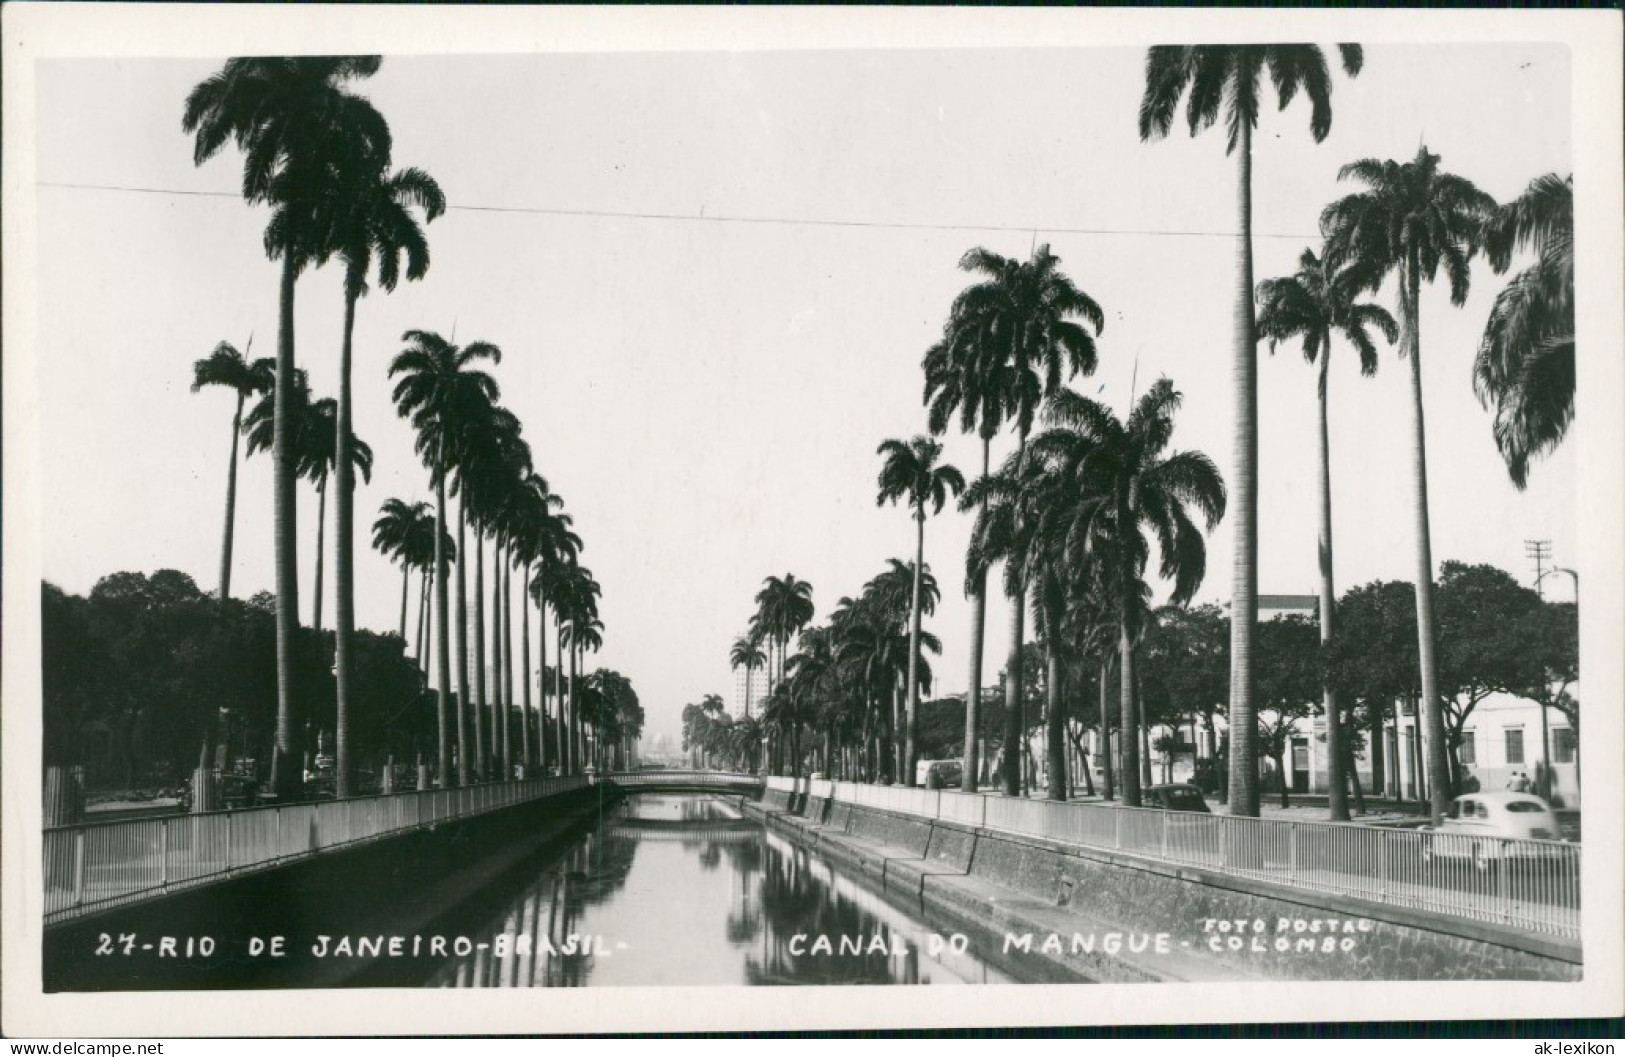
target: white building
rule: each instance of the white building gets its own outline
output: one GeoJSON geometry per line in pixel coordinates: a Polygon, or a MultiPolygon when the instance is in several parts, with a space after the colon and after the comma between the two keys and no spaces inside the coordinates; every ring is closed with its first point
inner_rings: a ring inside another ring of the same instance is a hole
{"type": "Polygon", "coordinates": [[[747,680],[746,668],[741,667],[734,670],[734,683],[729,705],[729,712],[736,717],[743,716],[748,711],[751,716],[760,718],[761,706],[767,695],[768,687],[768,675],[765,667],[756,669],[749,675],[749,701],[746,700],[747,680]]]}

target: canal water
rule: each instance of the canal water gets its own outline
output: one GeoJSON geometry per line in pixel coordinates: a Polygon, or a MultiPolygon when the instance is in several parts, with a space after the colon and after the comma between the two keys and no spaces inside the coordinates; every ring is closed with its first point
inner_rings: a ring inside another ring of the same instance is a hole
{"type": "Polygon", "coordinates": [[[963,926],[930,921],[918,906],[903,909],[742,813],[737,800],[714,796],[641,795],[630,797],[567,846],[520,872],[507,893],[483,893],[477,906],[458,907],[449,915],[463,934],[490,938],[489,945],[443,962],[422,985],[445,987],[660,986],[826,984],[928,984],[1020,982],[997,957],[991,934],[968,934],[963,926]]]}

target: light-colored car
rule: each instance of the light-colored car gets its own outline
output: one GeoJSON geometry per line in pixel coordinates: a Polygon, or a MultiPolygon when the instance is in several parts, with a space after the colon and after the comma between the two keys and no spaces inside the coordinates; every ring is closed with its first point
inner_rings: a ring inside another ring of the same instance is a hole
{"type": "Polygon", "coordinates": [[[1561,831],[1555,815],[1545,801],[1533,794],[1509,791],[1472,793],[1457,797],[1451,804],[1441,824],[1435,828],[1424,827],[1423,831],[1435,834],[1423,848],[1424,859],[1470,860],[1481,871],[1501,859],[1541,854],[1539,845],[1510,844],[1510,840],[1561,841],[1561,831]]]}

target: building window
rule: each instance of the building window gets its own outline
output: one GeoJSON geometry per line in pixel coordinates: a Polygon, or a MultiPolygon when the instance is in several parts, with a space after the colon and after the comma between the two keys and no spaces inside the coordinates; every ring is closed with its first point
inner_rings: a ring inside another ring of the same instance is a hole
{"type": "Polygon", "coordinates": [[[1475,732],[1470,730],[1463,732],[1458,751],[1460,763],[1467,766],[1476,765],[1476,749],[1475,732]]]}
{"type": "Polygon", "coordinates": [[[1505,762],[1510,765],[1524,763],[1523,729],[1506,729],[1505,734],[1506,744],[1505,762]]]}
{"type": "Polygon", "coordinates": [[[1553,762],[1559,764],[1571,764],[1575,762],[1576,746],[1576,741],[1573,730],[1569,728],[1556,728],[1552,730],[1553,748],[1553,762]]]}

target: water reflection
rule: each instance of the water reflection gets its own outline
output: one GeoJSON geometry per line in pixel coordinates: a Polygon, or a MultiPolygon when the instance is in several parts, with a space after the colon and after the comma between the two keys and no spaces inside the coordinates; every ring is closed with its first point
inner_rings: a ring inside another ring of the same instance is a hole
{"type": "Polygon", "coordinates": [[[481,945],[446,965],[427,982],[435,986],[476,987],[1011,982],[1011,978],[968,951],[955,952],[930,925],[835,872],[831,864],[745,818],[733,802],[713,797],[643,795],[631,798],[524,882],[524,887],[488,916],[457,912],[475,925],[465,933],[481,945]]]}

